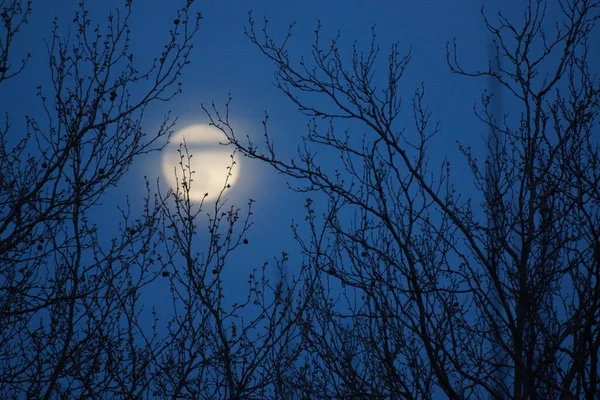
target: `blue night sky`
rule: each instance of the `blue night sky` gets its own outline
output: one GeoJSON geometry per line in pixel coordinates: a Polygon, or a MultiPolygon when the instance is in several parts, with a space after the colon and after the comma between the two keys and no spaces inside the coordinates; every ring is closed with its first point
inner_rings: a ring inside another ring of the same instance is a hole
{"type": "MultiPolygon", "coordinates": [[[[469,79],[452,74],[445,62],[445,44],[456,37],[464,67],[485,68],[489,38],[480,14],[482,6],[491,15],[500,9],[508,15],[519,15],[519,1],[391,1],[252,1],[200,1],[197,8],[204,16],[189,67],[182,78],[184,92],[168,103],[156,103],[146,117],[145,128],[150,131],[157,128],[164,114],[169,111],[178,119],[175,131],[189,125],[209,122],[200,104],[210,105],[213,101],[221,108],[230,93],[233,99],[230,117],[238,135],[247,135],[260,143],[264,113],[268,110],[270,132],[274,135],[280,156],[290,158],[306,132],[307,119],[273,85],[274,66],[244,35],[250,9],[258,24],[267,17],[272,35],[282,38],[291,22],[296,22],[290,47],[293,57],[309,56],[317,21],[322,22],[325,39],[332,38],[339,30],[342,44],[350,55],[350,46],[355,39],[365,50],[370,43],[371,26],[375,25],[380,52],[381,72],[385,73],[386,54],[393,42],[398,41],[401,53],[411,50],[412,58],[404,76],[405,108],[410,119],[410,99],[415,90],[424,83],[433,119],[440,122],[442,130],[430,152],[433,163],[446,156],[453,161],[455,184],[469,188],[470,176],[458,151],[457,140],[477,148],[486,132],[471,111],[487,82],[483,79],[469,79]]],[[[234,279],[231,283],[238,293],[249,271],[285,251],[291,255],[291,266],[298,251],[290,228],[291,220],[302,221],[305,195],[288,190],[285,178],[258,162],[241,159],[239,180],[229,194],[229,201],[243,208],[249,197],[256,200],[254,225],[249,236],[250,244],[238,253],[239,261],[228,267],[232,275],[245,277],[238,283],[234,279]]],[[[11,114],[15,125],[24,124],[17,116],[27,113],[38,115],[43,111],[35,94],[37,85],[49,85],[47,57],[44,40],[49,40],[53,17],[57,17],[61,32],[66,32],[79,2],[75,0],[38,1],[33,1],[33,11],[29,23],[17,40],[17,52],[30,52],[32,57],[23,75],[6,83],[2,97],[11,101],[2,104],[11,114]]],[[[136,58],[151,58],[158,50],[173,20],[164,14],[173,13],[174,7],[161,0],[135,1],[132,25],[132,50],[136,58]]],[[[104,204],[98,208],[99,223],[109,232],[116,227],[117,219],[108,218],[128,196],[133,207],[142,205],[141,197],[145,194],[144,175],[153,183],[161,176],[160,155],[155,153],[138,160],[117,188],[104,197],[104,204]]],[[[114,1],[87,1],[87,7],[96,22],[103,23],[109,9],[121,3],[114,1]]]]}
{"type": "MultiPolygon", "coordinates": [[[[433,119],[440,122],[441,131],[430,150],[431,162],[433,166],[446,155],[452,162],[454,184],[466,192],[471,188],[471,176],[458,149],[456,140],[482,150],[482,139],[487,133],[486,127],[477,120],[472,111],[488,82],[484,79],[465,78],[451,73],[445,61],[445,44],[456,37],[463,67],[474,70],[487,67],[489,37],[480,14],[482,6],[491,17],[500,9],[509,17],[521,17],[523,1],[511,0],[412,1],[318,0],[288,1],[274,0],[198,1],[198,9],[204,16],[189,66],[183,77],[183,93],[168,103],[155,103],[146,118],[144,128],[155,131],[164,114],[170,110],[178,120],[175,131],[189,125],[209,122],[200,104],[221,106],[232,96],[230,119],[240,136],[248,135],[260,144],[264,113],[268,110],[270,131],[274,136],[281,158],[291,158],[306,131],[308,118],[300,114],[291,102],[273,86],[274,66],[244,35],[250,9],[258,24],[265,17],[269,19],[271,34],[280,38],[284,36],[290,23],[296,22],[290,45],[293,60],[298,60],[301,55],[309,56],[317,21],[321,21],[326,39],[340,31],[342,47],[350,55],[350,45],[355,40],[366,50],[369,43],[371,28],[375,24],[382,68],[391,44],[397,40],[401,53],[412,52],[412,59],[405,73],[403,86],[406,115],[410,118],[410,101],[415,90],[424,84],[433,119]]],[[[285,251],[291,255],[290,274],[301,256],[290,229],[291,220],[303,221],[305,195],[287,189],[287,179],[275,173],[270,167],[248,159],[240,159],[240,178],[229,194],[228,202],[244,207],[249,197],[256,200],[253,226],[248,236],[249,244],[241,248],[226,267],[225,275],[233,293],[244,293],[247,273],[285,251]]],[[[7,83],[2,92],[2,106],[11,113],[15,128],[26,126],[22,114],[41,115],[41,106],[35,95],[37,85],[48,85],[47,57],[43,39],[49,39],[53,17],[57,16],[62,30],[66,31],[79,0],[35,0],[29,24],[18,39],[17,52],[30,51],[32,58],[22,76],[7,83]]],[[[145,191],[143,177],[147,176],[155,190],[157,177],[161,179],[160,154],[154,153],[138,160],[117,187],[104,196],[104,204],[97,207],[99,224],[109,235],[118,223],[116,206],[123,205],[127,195],[133,207],[141,207],[145,191]]],[[[175,1],[157,0],[134,1],[133,39],[132,51],[138,58],[149,57],[158,51],[171,24],[175,1]]],[[[102,23],[109,8],[122,3],[114,0],[94,0],[86,2],[97,23],[102,23]]],[[[160,303],[160,292],[166,288],[154,287],[154,305],[160,303]]],[[[207,233],[200,228],[199,247],[207,233]]],[[[407,120],[406,127],[410,129],[413,120],[407,120]]]]}

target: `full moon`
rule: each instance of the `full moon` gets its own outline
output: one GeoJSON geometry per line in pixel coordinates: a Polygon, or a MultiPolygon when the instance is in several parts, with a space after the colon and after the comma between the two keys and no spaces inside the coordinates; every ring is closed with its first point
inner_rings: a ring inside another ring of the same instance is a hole
{"type": "Polygon", "coordinates": [[[179,189],[180,193],[184,193],[184,182],[189,185],[189,196],[191,201],[207,201],[216,200],[225,187],[225,193],[229,190],[226,185],[233,186],[238,177],[239,165],[230,148],[219,143],[227,141],[225,135],[216,127],[198,124],[189,126],[179,131],[173,136],[169,145],[163,150],[162,167],[163,174],[171,188],[175,190],[179,189]],[[188,153],[192,156],[189,160],[191,170],[184,169],[189,162],[183,144],[185,140],[188,153]],[[189,179],[189,171],[193,171],[190,184],[189,179]],[[235,166],[231,163],[236,161],[235,166]],[[181,148],[181,153],[177,152],[181,148]]]}

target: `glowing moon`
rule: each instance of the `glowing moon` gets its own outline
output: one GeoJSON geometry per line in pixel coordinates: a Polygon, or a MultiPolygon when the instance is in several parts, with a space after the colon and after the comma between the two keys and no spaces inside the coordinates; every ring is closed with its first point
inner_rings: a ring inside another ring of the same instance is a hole
{"type": "Polygon", "coordinates": [[[226,185],[233,186],[238,176],[238,164],[230,147],[219,144],[226,141],[224,134],[215,127],[207,125],[192,125],[181,130],[172,137],[169,145],[163,150],[162,165],[163,174],[170,186],[175,191],[178,185],[180,193],[184,193],[184,176],[189,182],[189,171],[182,169],[181,163],[186,166],[188,162],[184,147],[181,147],[181,155],[178,151],[185,140],[188,152],[193,156],[189,159],[191,171],[196,171],[192,174],[189,195],[191,201],[215,200],[226,185]],[[232,161],[237,162],[232,168],[232,161]]]}

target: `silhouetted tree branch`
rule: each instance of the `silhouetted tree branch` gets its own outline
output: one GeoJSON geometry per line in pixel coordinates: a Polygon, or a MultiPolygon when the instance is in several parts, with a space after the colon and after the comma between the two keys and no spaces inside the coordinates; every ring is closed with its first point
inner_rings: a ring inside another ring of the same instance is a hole
{"type": "Polygon", "coordinates": [[[309,57],[296,60],[290,55],[292,27],[279,42],[250,15],[247,36],[275,66],[275,85],[311,120],[296,157],[288,160],[276,152],[275,137],[268,129],[268,114],[264,121],[265,144],[260,145],[236,136],[226,114],[213,105],[207,112],[243,155],[263,161],[292,179],[294,190],[308,193],[306,225],[309,235],[295,231],[304,256],[301,273],[305,282],[318,282],[312,291],[303,293],[307,305],[297,322],[302,334],[304,355],[294,369],[295,395],[310,398],[430,398],[441,392],[452,399],[475,398],[594,398],[598,390],[598,371],[600,292],[598,253],[600,238],[598,119],[600,83],[589,64],[590,41],[596,36],[600,5],[597,1],[560,1],[558,6],[562,12],[561,21],[548,21],[546,0],[535,0],[525,5],[525,20],[519,24],[498,13],[495,21],[483,14],[486,27],[494,39],[494,53],[487,69],[470,72],[461,66],[456,44],[449,45],[446,57],[452,72],[469,77],[491,76],[520,107],[509,115],[493,115],[493,93],[485,92],[476,116],[492,130],[486,158],[474,153],[466,143],[459,146],[472,170],[474,193],[459,193],[452,184],[457,180],[445,159],[436,169],[430,166],[428,146],[440,131],[425,103],[425,87],[418,88],[412,96],[412,126],[408,123],[401,99],[403,76],[411,53],[402,56],[397,45],[392,45],[385,64],[380,61],[375,31],[365,52],[354,43],[348,56],[343,55],[337,36],[327,43],[318,24],[309,57]]]}
{"type": "MultiPolygon", "coordinates": [[[[112,11],[105,23],[98,25],[82,1],[72,21],[69,36],[61,36],[57,19],[47,48],[51,80],[49,85],[41,83],[36,92],[44,113],[23,116],[26,126],[20,127],[22,116],[10,115],[0,133],[0,354],[1,363],[0,398],[96,398],[110,396],[129,398],[146,397],[151,388],[150,369],[162,345],[150,318],[144,328],[141,323],[140,292],[159,277],[159,270],[153,267],[158,242],[160,207],[148,197],[143,212],[131,212],[129,205],[113,217],[114,228],[120,227],[120,234],[107,236],[99,226],[96,211],[102,198],[120,179],[139,155],[160,149],[160,140],[167,137],[174,123],[167,115],[157,132],[150,133],[143,125],[144,110],[155,101],[167,101],[181,91],[179,80],[188,59],[201,16],[193,11],[193,1],[189,1],[173,15],[175,19],[164,46],[154,61],[145,65],[136,60],[130,48],[130,21],[133,11],[132,1],[125,1],[123,6],[112,11]]],[[[2,1],[0,82],[14,77],[24,70],[26,59],[16,65],[11,58],[13,42],[32,10],[30,1],[2,1]]]]}

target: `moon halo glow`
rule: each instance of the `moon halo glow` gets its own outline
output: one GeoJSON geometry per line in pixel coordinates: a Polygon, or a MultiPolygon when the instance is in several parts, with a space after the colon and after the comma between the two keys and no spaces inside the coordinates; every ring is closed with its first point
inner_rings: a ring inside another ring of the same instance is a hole
{"type": "Polygon", "coordinates": [[[239,165],[230,148],[219,144],[226,141],[224,134],[214,126],[197,124],[187,127],[177,132],[172,138],[168,146],[163,150],[162,163],[162,172],[169,185],[174,191],[185,192],[184,182],[189,185],[189,194],[190,200],[198,202],[203,200],[209,201],[216,200],[226,185],[233,186],[238,177],[239,165]],[[191,157],[189,161],[190,166],[189,170],[184,170],[188,163],[185,149],[182,145],[184,142],[191,157]],[[191,176],[191,184],[189,180],[189,171],[194,171],[191,176]],[[232,167],[233,160],[237,163],[232,167]],[[181,148],[181,153],[177,151],[181,148]]]}

